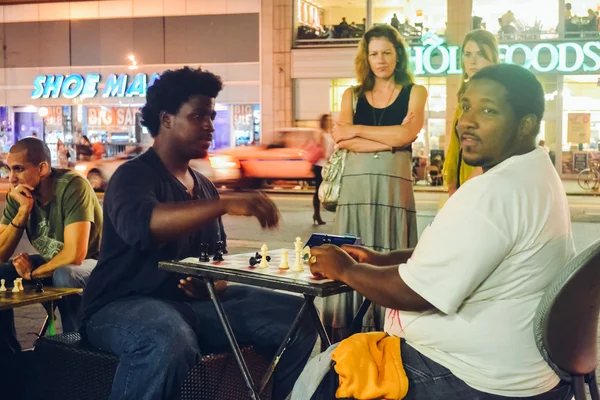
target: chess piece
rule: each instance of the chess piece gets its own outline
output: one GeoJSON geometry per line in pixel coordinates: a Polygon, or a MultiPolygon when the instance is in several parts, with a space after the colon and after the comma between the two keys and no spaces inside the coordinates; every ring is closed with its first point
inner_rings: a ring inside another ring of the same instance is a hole
{"type": "Polygon", "coordinates": [[[13,283],[13,287],[12,292],[18,292],[20,291],[19,286],[18,280],[16,278],[13,283]]]}
{"type": "Polygon", "coordinates": [[[297,237],[295,243],[294,242],[295,248],[295,262],[292,270],[296,272],[303,272],[304,268],[302,260],[302,249],[303,249],[302,245],[303,245],[302,241],[300,237],[297,237]]]}
{"type": "MultiPolygon", "coordinates": [[[[254,266],[259,263],[262,259],[262,255],[260,253],[256,252],[254,256],[249,259],[249,265],[253,267],[254,266]]],[[[267,262],[269,262],[271,261],[271,257],[267,255],[266,258],[267,262]]]]}
{"type": "Polygon", "coordinates": [[[284,249],[281,254],[282,254],[281,263],[280,261],[279,269],[282,270],[287,270],[289,269],[288,256],[288,250],[284,249]]]}
{"type": "Polygon", "coordinates": [[[201,243],[200,245],[201,253],[200,251],[199,261],[202,262],[209,262],[210,260],[208,252],[208,244],[206,243],[201,243]]]}
{"type": "Polygon", "coordinates": [[[19,278],[17,279],[18,281],[19,289],[20,291],[24,291],[24,287],[22,281],[23,283],[23,278],[19,278]]]}
{"type": "Polygon", "coordinates": [[[213,258],[213,261],[218,262],[224,261],[223,254],[223,250],[224,245],[223,241],[217,241],[216,250],[215,254],[213,258]]]}
{"type": "Polygon", "coordinates": [[[268,268],[268,261],[271,259],[267,255],[268,248],[266,244],[263,244],[262,248],[261,246],[261,256],[260,263],[258,268],[263,269],[268,268]]]}
{"type": "Polygon", "coordinates": [[[0,282],[0,292],[6,292],[7,290],[5,286],[5,279],[1,279],[0,282]]]}
{"type": "Polygon", "coordinates": [[[44,292],[42,280],[41,279],[37,279],[36,284],[36,288],[35,292],[38,293],[42,293],[44,292]]]}

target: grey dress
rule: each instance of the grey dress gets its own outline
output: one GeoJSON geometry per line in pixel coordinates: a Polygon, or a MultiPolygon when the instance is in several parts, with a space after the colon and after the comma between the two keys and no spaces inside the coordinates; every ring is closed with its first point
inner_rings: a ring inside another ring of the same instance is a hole
{"type": "MultiPolygon", "coordinates": [[[[412,181],[412,151],[411,146],[391,152],[367,153],[348,153],[345,166],[335,219],[334,234],[349,234],[360,236],[363,246],[382,252],[414,247],[417,241],[416,212],[412,181]]],[[[350,335],[350,327],[353,317],[361,305],[363,298],[355,292],[325,298],[323,302],[323,322],[333,341],[338,341],[350,335]]],[[[363,95],[358,99],[354,119],[354,125],[387,126],[401,125],[408,111],[408,103],[412,85],[403,88],[395,101],[385,109],[374,109],[363,95]]],[[[385,317],[385,309],[379,306],[371,306],[363,321],[363,331],[383,330],[385,317]]]]}

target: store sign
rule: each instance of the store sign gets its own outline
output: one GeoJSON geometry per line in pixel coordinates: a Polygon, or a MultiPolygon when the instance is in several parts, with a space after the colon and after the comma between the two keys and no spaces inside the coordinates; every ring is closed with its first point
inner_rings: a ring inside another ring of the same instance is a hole
{"type": "Polygon", "coordinates": [[[94,127],[125,126],[135,126],[136,114],[138,112],[138,108],[126,107],[87,107],[87,125],[94,127]]]}
{"type": "MultiPolygon", "coordinates": [[[[35,99],[45,98],[45,99],[62,97],[68,99],[73,99],[77,97],[88,98],[92,98],[97,96],[99,92],[99,85],[102,81],[101,75],[97,74],[89,74],[85,76],[77,74],[70,75],[39,75],[34,80],[34,88],[30,98],[35,99]]],[[[145,97],[148,88],[159,78],[159,74],[155,73],[149,78],[147,74],[140,73],[130,80],[130,76],[126,74],[117,75],[113,74],[109,75],[104,84],[101,96],[105,98],[120,97],[145,97]]]]}
{"type": "MultiPolygon", "coordinates": [[[[548,73],[552,72],[571,73],[580,71],[585,72],[595,72],[600,71],[600,42],[596,41],[581,43],[577,42],[524,44],[519,43],[499,45],[499,54],[502,62],[521,65],[535,73],[548,73]]],[[[415,75],[424,75],[461,74],[460,46],[451,46],[435,45],[433,46],[417,46],[412,48],[411,61],[415,75]]]]}

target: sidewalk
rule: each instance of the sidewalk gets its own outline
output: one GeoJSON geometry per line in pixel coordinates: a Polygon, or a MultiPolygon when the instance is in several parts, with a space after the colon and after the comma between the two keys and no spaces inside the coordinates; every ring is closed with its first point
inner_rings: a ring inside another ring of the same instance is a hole
{"type": "MultiPolygon", "coordinates": [[[[280,185],[263,189],[264,192],[276,194],[276,193],[285,194],[313,194],[315,189],[311,186],[305,186],[280,185]]],[[[592,191],[583,190],[578,184],[576,180],[562,180],[565,190],[565,191],[568,196],[600,196],[600,188],[592,191]]],[[[424,181],[418,181],[413,187],[414,192],[433,193],[443,193],[445,190],[443,186],[430,186],[424,181]]]]}

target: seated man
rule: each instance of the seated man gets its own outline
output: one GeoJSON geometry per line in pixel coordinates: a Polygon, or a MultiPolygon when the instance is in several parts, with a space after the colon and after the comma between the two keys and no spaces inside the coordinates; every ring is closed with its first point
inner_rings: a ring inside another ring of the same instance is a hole
{"type": "MultiPolygon", "coordinates": [[[[206,157],[213,138],[216,96],[223,89],[220,78],[211,73],[187,68],[166,72],[149,89],[142,113],[143,123],[154,138],[153,146],[143,154],[119,167],[109,182],[104,201],[105,222],[103,236],[103,251],[84,295],[82,333],[93,345],[119,355],[120,361],[112,387],[111,399],[158,399],[175,398],[188,373],[199,361],[202,354],[231,349],[211,301],[207,301],[205,286],[200,280],[158,269],[158,262],[200,255],[203,242],[208,244],[213,255],[218,241],[226,241],[221,215],[255,216],[264,228],[277,227],[279,216],[275,205],[262,195],[220,198],[216,189],[209,180],[189,167],[189,160],[206,157]]],[[[233,286],[226,288],[223,282],[217,286],[224,307],[239,343],[254,345],[256,349],[272,356],[282,342],[302,304],[302,298],[251,287],[233,286]]],[[[285,399],[308,359],[316,340],[316,330],[308,318],[292,338],[275,371],[273,399],[285,399]]]]}
{"type": "MultiPolygon", "coordinates": [[[[0,226],[0,265],[0,278],[5,279],[7,288],[12,286],[14,279],[21,277],[26,284],[35,284],[35,280],[42,279],[44,283],[60,287],[84,288],[99,254],[102,226],[102,211],[97,197],[86,179],[69,170],[51,168],[51,153],[46,144],[37,138],[29,137],[19,141],[11,148],[7,157],[7,165],[10,170],[10,185],[0,226]],[[33,248],[40,254],[34,255],[21,253],[11,259],[25,231],[33,248]]],[[[77,331],[81,317],[78,313],[81,297],[69,296],[58,303],[64,332],[77,331]]]]}
{"type": "MultiPolygon", "coordinates": [[[[44,283],[51,284],[57,287],[69,287],[84,288],[99,254],[102,225],[102,211],[98,200],[88,181],[72,171],[51,168],[51,153],[46,144],[38,139],[30,137],[19,141],[10,149],[6,162],[10,170],[10,186],[0,226],[0,263],[0,278],[5,279],[7,287],[12,287],[14,279],[21,277],[25,285],[39,279],[44,279],[44,283]],[[21,239],[24,232],[39,255],[19,254],[9,261],[21,239]]],[[[0,311],[0,359],[6,360],[10,355],[22,350],[16,338],[13,310],[0,311]]],[[[57,302],[61,316],[63,332],[77,331],[81,316],[79,312],[81,296],[67,296],[57,302]]]]}
{"type": "MultiPolygon", "coordinates": [[[[534,75],[519,66],[501,64],[484,68],[471,79],[461,100],[462,112],[458,126],[464,160],[470,165],[483,167],[484,174],[469,181],[451,197],[422,236],[414,251],[406,250],[384,254],[357,247],[336,248],[328,245],[312,249],[312,273],[344,282],[375,303],[389,308],[386,317],[386,333],[401,338],[401,355],[409,386],[406,399],[487,399],[516,398],[564,399],[569,390],[541,357],[535,343],[532,322],[539,302],[546,288],[574,254],[569,208],[562,183],[546,152],[535,145],[544,111],[544,91],[534,75]]],[[[308,377],[318,366],[309,364],[294,389],[293,399],[309,399],[312,394],[306,390],[317,379],[308,377]]],[[[337,375],[330,369],[313,399],[330,398],[338,386],[337,375]]]]}

